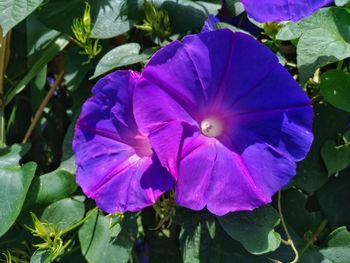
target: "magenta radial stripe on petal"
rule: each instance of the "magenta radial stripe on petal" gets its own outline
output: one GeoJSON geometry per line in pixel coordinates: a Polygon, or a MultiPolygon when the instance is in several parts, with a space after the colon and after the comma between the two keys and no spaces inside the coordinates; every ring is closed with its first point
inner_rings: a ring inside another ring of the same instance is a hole
{"type": "Polygon", "coordinates": [[[234,211],[249,210],[270,202],[273,194],[287,184],[295,174],[296,162],[302,160],[309,150],[313,139],[312,128],[313,115],[311,102],[302,89],[284,67],[279,64],[275,55],[268,48],[249,36],[223,29],[185,37],[182,41],[176,41],[156,52],[144,69],[135,88],[133,100],[136,121],[143,134],[147,135],[161,163],[177,180],[175,187],[177,204],[196,210],[206,207],[214,214],[221,215],[234,211]]]}
{"type": "Polygon", "coordinates": [[[76,179],[86,195],[94,199],[99,207],[106,212],[110,213],[140,210],[146,206],[153,204],[160,195],[172,188],[173,180],[170,174],[161,166],[152,149],[148,138],[140,133],[134,119],[132,107],[132,95],[135,84],[139,78],[139,74],[131,71],[117,71],[106,76],[97,83],[93,90],[93,96],[85,102],[75,128],[73,144],[77,167],[76,179]]]}
{"type": "Polygon", "coordinates": [[[334,1],[332,0],[242,0],[242,2],[248,15],[258,22],[277,22],[291,20],[296,22],[305,17],[310,15],[316,11],[320,8],[334,1]]]}

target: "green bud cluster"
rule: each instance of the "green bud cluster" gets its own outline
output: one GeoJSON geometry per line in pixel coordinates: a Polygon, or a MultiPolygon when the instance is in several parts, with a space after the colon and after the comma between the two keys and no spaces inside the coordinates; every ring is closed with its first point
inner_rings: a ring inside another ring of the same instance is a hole
{"type": "Polygon", "coordinates": [[[157,7],[151,2],[144,0],[144,6],[145,18],[142,25],[136,25],[136,29],[137,28],[146,32],[153,38],[156,43],[160,43],[165,40],[171,35],[170,26],[170,22],[169,17],[167,11],[157,7]]]}
{"type": "Polygon", "coordinates": [[[89,63],[92,59],[100,53],[102,49],[101,45],[98,43],[100,39],[92,39],[90,38],[92,31],[91,13],[91,9],[90,4],[86,1],[84,11],[83,18],[78,18],[74,19],[73,24],[71,28],[74,34],[75,38],[74,40],[84,51],[81,52],[81,54],[85,54],[88,56],[88,60],[84,63],[89,63]]]}

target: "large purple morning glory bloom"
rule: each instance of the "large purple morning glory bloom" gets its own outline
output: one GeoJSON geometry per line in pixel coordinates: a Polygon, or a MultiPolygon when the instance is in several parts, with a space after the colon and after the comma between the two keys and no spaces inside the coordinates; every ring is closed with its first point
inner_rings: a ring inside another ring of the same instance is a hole
{"type": "Polygon", "coordinates": [[[320,8],[334,1],[332,0],[242,0],[242,2],[248,15],[258,22],[275,22],[291,20],[294,21],[298,21],[304,17],[309,16],[320,8]]]}
{"type": "Polygon", "coordinates": [[[77,167],[77,182],[81,187],[86,195],[95,200],[98,206],[106,212],[110,213],[140,210],[146,206],[152,205],[159,196],[173,187],[173,180],[171,176],[161,165],[152,151],[148,138],[140,134],[132,113],[132,92],[140,74],[130,71],[118,71],[106,76],[97,83],[93,90],[93,96],[84,104],[75,129],[73,144],[77,167]]]}
{"type": "Polygon", "coordinates": [[[134,114],[140,130],[150,138],[150,142],[160,161],[177,180],[175,188],[177,204],[195,210],[206,208],[216,215],[222,215],[232,211],[249,210],[270,202],[273,194],[287,184],[295,174],[296,162],[302,160],[308,152],[313,139],[311,130],[313,114],[310,100],[301,88],[284,67],[279,64],[275,55],[266,47],[248,35],[223,29],[185,37],[182,42],[175,41],[158,51],[146,66],[135,88],[134,95],[134,114]]]}

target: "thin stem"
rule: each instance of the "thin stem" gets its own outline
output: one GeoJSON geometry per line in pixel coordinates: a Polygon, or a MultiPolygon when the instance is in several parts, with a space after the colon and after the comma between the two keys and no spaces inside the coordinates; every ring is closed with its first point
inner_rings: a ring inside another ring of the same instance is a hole
{"type": "Polygon", "coordinates": [[[299,260],[299,253],[295,246],[295,245],[288,230],[285,222],[284,217],[282,213],[281,198],[281,191],[279,191],[278,194],[278,210],[280,218],[282,225],[283,228],[285,232],[288,239],[287,241],[288,245],[290,245],[293,250],[295,254],[295,257],[293,261],[290,262],[293,263],[297,263],[299,260]]]}
{"type": "Polygon", "coordinates": [[[71,231],[77,227],[81,225],[96,211],[98,211],[98,209],[99,208],[95,207],[86,214],[85,218],[82,219],[82,220],[68,228],[62,231],[60,234],[62,236],[66,234],[71,231]]]}
{"type": "Polygon", "coordinates": [[[312,245],[314,244],[318,237],[322,232],[326,226],[328,222],[324,218],[320,224],[315,232],[314,232],[312,236],[309,240],[306,245],[301,252],[301,255],[312,245]]]}
{"type": "Polygon", "coordinates": [[[5,132],[5,118],[4,114],[5,110],[5,104],[3,100],[4,98],[4,80],[6,68],[9,57],[9,41],[11,32],[10,31],[7,35],[3,36],[3,32],[1,26],[0,27],[0,147],[4,147],[6,142],[5,139],[6,139],[5,132]]]}
{"type": "Polygon", "coordinates": [[[337,67],[336,69],[339,70],[341,70],[343,66],[344,62],[344,60],[342,60],[338,62],[337,67]]]}
{"type": "Polygon", "coordinates": [[[62,82],[64,74],[65,73],[61,72],[56,79],[52,86],[51,86],[49,91],[40,105],[32,121],[30,126],[27,131],[23,140],[22,139],[22,144],[23,144],[27,143],[36,125],[40,119],[41,116],[44,110],[51,98],[54,92],[61,82],[62,82]]]}

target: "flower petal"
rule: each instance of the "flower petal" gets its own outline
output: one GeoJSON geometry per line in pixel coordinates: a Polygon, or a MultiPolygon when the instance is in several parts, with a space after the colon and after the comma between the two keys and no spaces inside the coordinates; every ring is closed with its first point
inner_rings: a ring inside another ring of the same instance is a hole
{"type": "Polygon", "coordinates": [[[313,112],[311,105],[299,107],[282,109],[277,109],[268,111],[243,114],[238,116],[233,116],[234,119],[231,125],[220,139],[229,147],[230,142],[233,143],[235,150],[241,153],[248,147],[251,145],[264,143],[267,144],[286,158],[296,161],[304,159],[309,150],[313,140],[312,127],[313,112]]]}
{"type": "Polygon", "coordinates": [[[177,169],[179,152],[181,145],[184,129],[183,124],[187,124],[198,130],[198,125],[193,119],[191,115],[174,99],[166,92],[163,89],[144,79],[139,82],[135,89],[134,96],[134,109],[135,117],[141,131],[149,136],[153,149],[156,151],[160,161],[165,168],[176,178],[178,173],[177,169]]]}
{"type": "MultiPolygon", "coordinates": [[[[179,179],[176,184],[176,200],[178,204],[194,210],[200,210],[207,206],[208,210],[217,215],[222,215],[230,212],[244,210],[250,210],[267,203],[271,201],[271,196],[269,192],[265,193],[263,184],[269,183],[268,179],[263,180],[258,175],[256,180],[256,174],[252,175],[242,158],[234,152],[229,150],[217,140],[200,135],[188,143],[196,145],[181,159],[179,179]]],[[[278,172],[282,172],[281,178],[286,181],[285,173],[293,174],[294,163],[284,159],[286,162],[282,168],[281,161],[273,168],[278,172]]],[[[279,188],[280,184],[275,181],[279,188]]]]}

